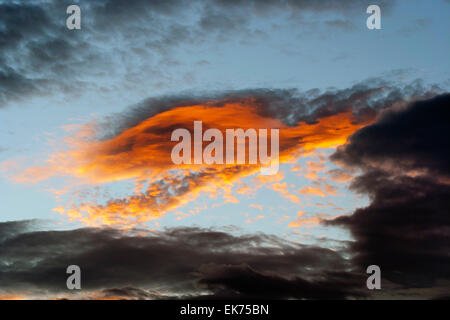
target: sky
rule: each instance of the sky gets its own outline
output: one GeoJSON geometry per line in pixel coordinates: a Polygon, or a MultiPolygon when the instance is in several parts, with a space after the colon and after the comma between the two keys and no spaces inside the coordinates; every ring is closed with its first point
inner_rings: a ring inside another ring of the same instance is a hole
{"type": "Polygon", "coordinates": [[[418,1],[326,1],[287,0],[273,1],[242,0],[187,1],[99,0],[81,1],[0,1],[0,298],[148,299],[230,297],[319,299],[378,298],[432,299],[450,296],[450,247],[448,142],[450,69],[450,2],[446,0],[418,1]],[[280,167],[275,175],[261,176],[258,165],[175,165],[171,160],[171,132],[176,128],[193,128],[194,121],[202,121],[205,128],[244,128],[278,128],[280,133],[280,167]],[[65,268],[73,263],[88,271],[81,292],[65,289],[65,268]],[[369,291],[366,287],[366,267],[372,264],[380,265],[384,290],[369,291]],[[76,3],[81,9],[81,30],[66,29],[66,7],[76,3]],[[381,30],[368,30],[366,8],[372,3],[381,7],[381,30]],[[255,291],[253,280],[267,287],[255,291]],[[114,258],[129,255],[128,262],[114,258]]]}

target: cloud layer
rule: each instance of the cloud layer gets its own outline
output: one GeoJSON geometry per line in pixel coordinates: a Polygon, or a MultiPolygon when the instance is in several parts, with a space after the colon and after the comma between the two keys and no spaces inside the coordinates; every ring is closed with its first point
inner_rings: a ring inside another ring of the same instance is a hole
{"type": "MultiPolygon", "coordinates": [[[[331,12],[343,17],[356,10],[363,13],[369,1],[291,1],[200,1],[173,0],[167,1],[123,0],[94,0],[77,2],[82,9],[82,30],[74,31],[66,29],[66,8],[74,2],[66,0],[33,0],[21,2],[7,0],[0,2],[0,90],[0,109],[10,103],[25,100],[31,97],[55,94],[76,95],[91,90],[109,92],[135,87],[143,82],[155,88],[177,81],[183,77],[179,74],[173,80],[171,67],[180,64],[170,56],[180,46],[200,45],[206,42],[224,42],[231,38],[241,37],[245,39],[263,32],[250,25],[253,19],[266,19],[269,14],[286,16],[299,23],[298,16],[310,12],[331,12]],[[100,82],[106,75],[109,80],[107,84],[100,82]]],[[[383,2],[384,9],[388,12],[392,2],[383,2]]]]}
{"type": "Polygon", "coordinates": [[[339,254],[331,250],[318,247],[300,245],[277,237],[263,234],[243,235],[232,234],[225,231],[195,228],[176,228],[154,233],[138,230],[127,234],[111,229],[82,229],[66,231],[34,231],[32,226],[38,222],[21,221],[10,223],[0,223],[0,280],[2,284],[0,297],[11,297],[15,294],[27,298],[129,298],[163,299],[172,298],[260,298],[265,299],[298,298],[317,299],[359,297],[366,296],[364,277],[353,272],[347,261],[339,254]],[[66,289],[66,267],[73,264],[79,265],[82,271],[82,292],[72,292],[66,289]]]}

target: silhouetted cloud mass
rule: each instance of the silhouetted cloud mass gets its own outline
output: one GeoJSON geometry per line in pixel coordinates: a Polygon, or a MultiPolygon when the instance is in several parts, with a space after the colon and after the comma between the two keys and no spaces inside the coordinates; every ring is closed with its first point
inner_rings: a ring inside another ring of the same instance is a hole
{"type": "Polygon", "coordinates": [[[46,295],[52,297],[70,297],[70,292],[66,288],[66,267],[75,263],[82,268],[82,287],[86,297],[157,298],[170,298],[195,297],[212,298],[224,297],[237,298],[340,298],[365,296],[365,279],[362,275],[354,273],[347,260],[332,250],[311,246],[306,246],[284,240],[275,236],[261,234],[247,235],[233,235],[224,231],[190,227],[169,229],[152,233],[142,231],[127,235],[117,230],[88,228],[66,231],[30,231],[30,221],[0,223],[0,261],[9,262],[0,264],[0,276],[2,294],[19,291],[26,296],[46,295]]]}
{"type": "Polygon", "coordinates": [[[339,148],[331,158],[345,165],[361,169],[363,173],[352,183],[352,190],[369,195],[371,202],[367,207],[358,209],[352,215],[336,218],[331,224],[344,226],[350,229],[356,240],[351,247],[356,254],[355,264],[363,267],[374,263],[381,267],[383,277],[407,287],[429,287],[434,285],[437,280],[450,280],[450,173],[449,153],[450,147],[448,138],[450,131],[450,94],[443,94],[430,99],[414,102],[405,107],[388,111],[375,123],[359,130],[349,139],[349,143],[339,148]]]}

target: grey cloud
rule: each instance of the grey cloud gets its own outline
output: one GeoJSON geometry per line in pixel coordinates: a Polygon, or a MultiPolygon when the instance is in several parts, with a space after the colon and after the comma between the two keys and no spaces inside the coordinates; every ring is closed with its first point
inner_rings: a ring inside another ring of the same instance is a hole
{"type": "Polygon", "coordinates": [[[37,220],[24,220],[20,221],[16,221],[2,222],[0,224],[0,243],[4,241],[9,238],[16,236],[19,234],[24,233],[35,228],[37,226],[38,222],[37,220]]]}
{"type": "MultiPolygon", "coordinates": [[[[259,30],[253,30],[249,25],[250,19],[264,17],[269,11],[296,14],[310,11],[321,12],[333,11],[341,14],[353,10],[358,10],[367,1],[291,1],[195,1],[175,0],[171,1],[111,0],[79,1],[82,11],[82,31],[69,31],[65,26],[66,15],[65,10],[72,1],[43,1],[37,0],[20,3],[13,1],[5,1],[0,4],[0,20],[3,24],[0,33],[0,108],[13,101],[19,101],[33,95],[43,95],[55,93],[74,93],[86,89],[97,90],[97,78],[107,73],[120,84],[132,80],[138,83],[151,74],[159,75],[153,84],[160,85],[163,80],[160,70],[164,69],[164,76],[170,79],[171,66],[164,63],[174,49],[181,46],[197,45],[214,38],[219,41],[224,41],[231,35],[247,38],[259,30]]],[[[390,6],[390,2],[382,2],[387,10],[390,6]]]]}
{"type": "Polygon", "coordinates": [[[344,299],[350,297],[364,297],[369,295],[362,290],[358,291],[363,280],[363,275],[350,272],[329,271],[324,273],[323,279],[313,281],[309,281],[298,277],[288,279],[272,272],[260,272],[252,268],[248,264],[232,265],[219,265],[213,263],[204,265],[200,268],[201,276],[199,283],[206,288],[216,293],[212,298],[234,298],[283,299],[293,298],[304,299],[344,299]]]}
{"type": "Polygon", "coordinates": [[[28,222],[0,223],[0,279],[2,292],[17,293],[32,295],[43,293],[51,297],[62,297],[69,295],[65,286],[67,265],[78,264],[82,270],[82,285],[84,292],[92,292],[105,296],[120,296],[132,298],[196,298],[233,297],[237,298],[254,297],[288,298],[305,298],[312,299],[362,297],[366,295],[364,276],[353,273],[351,265],[339,253],[319,247],[299,245],[274,236],[262,234],[233,235],[223,231],[190,227],[169,229],[145,234],[125,234],[119,230],[86,228],[66,231],[34,231],[27,228],[28,222]],[[158,292],[165,292],[165,296],[158,292]]]}
{"type": "MultiPolygon", "coordinates": [[[[191,227],[171,228],[154,232],[142,230],[123,230],[86,228],[62,231],[36,231],[39,221],[15,221],[0,224],[0,294],[13,294],[44,298],[81,298],[90,299],[107,298],[140,299],[319,299],[376,298],[377,294],[367,290],[364,266],[371,261],[346,258],[350,252],[345,249],[338,252],[316,246],[307,246],[266,234],[232,234],[224,230],[191,227]],[[82,291],[77,293],[66,289],[66,267],[72,264],[80,265],[82,272],[82,291]]],[[[409,280],[410,286],[406,289],[384,285],[381,297],[385,299],[390,297],[441,298],[445,297],[445,286],[415,286],[423,277],[419,276],[409,280]]],[[[397,263],[408,264],[410,268],[416,268],[415,264],[410,265],[408,258],[420,252],[421,247],[412,246],[397,257],[396,249],[400,244],[389,239],[389,245],[385,247],[382,236],[376,244],[382,248],[392,248],[391,259],[397,263]]],[[[381,260],[385,268],[381,272],[389,277],[389,260],[381,260]]],[[[357,237],[363,249],[366,243],[363,238],[357,237]]],[[[418,266],[426,266],[426,260],[418,266]]],[[[397,278],[402,277],[404,273],[398,273],[397,278]]]]}
{"type": "Polygon", "coordinates": [[[110,288],[101,290],[98,294],[100,298],[120,298],[130,300],[130,299],[143,300],[148,300],[167,299],[171,298],[160,293],[156,291],[152,291],[144,290],[139,288],[131,287],[123,287],[119,288],[110,288]]]}
{"type": "Polygon", "coordinates": [[[270,10],[278,8],[283,10],[300,11],[327,12],[326,11],[346,13],[349,12],[358,11],[362,8],[366,8],[371,4],[377,4],[384,7],[386,10],[390,10],[395,1],[377,1],[378,3],[365,0],[341,0],[337,1],[329,0],[312,1],[308,0],[271,0],[267,1],[249,0],[251,1],[243,0],[216,0],[212,3],[222,8],[240,10],[245,7],[247,10],[262,13],[266,13],[270,10]]]}

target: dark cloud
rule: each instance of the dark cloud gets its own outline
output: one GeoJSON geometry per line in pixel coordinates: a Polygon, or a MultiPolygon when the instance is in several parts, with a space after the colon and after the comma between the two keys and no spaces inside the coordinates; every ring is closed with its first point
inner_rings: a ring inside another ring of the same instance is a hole
{"type": "Polygon", "coordinates": [[[406,110],[391,110],[386,112],[377,123],[359,130],[350,139],[349,144],[339,149],[333,157],[334,160],[341,161],[348,165],[361,167],[366,170],[378,168],[383,165],[404,170],[425,170],[430,173],[446,177],[450,176],[449,166],[450,152],[450,144],[447,138],[449,132],[450,116],[450,94],[444,94],[428,100],[418,101],[408,106],[406,110]]]}
{"type": "MultiPolygon", "coordinates": [[[[12,101],[20,101],[32,95],[44,95],[52,93],[77,94],[86,89],[114,90],[114,86],[109,88],[102,87],[96,80],[108,74],[109,78],[117,80],[120,85],[125,86],[155,78],[153,85],[160,85],[162,81],[170,79],[170,67],[178,64],[170,59],[170,54],[180,45],[197,45],[212,39],[222,41],[239,37],[249,39],[256,33],[264,33],[249,26],[252,19],[280,13],[285,13],[293,15],[308,12],[335,12],[339,14],[346,14],[355,10],[363,11],[369,1],[294,1],[290,0],[280,1],[192,1],[182,0],[160,1],[134,0],[97,0],[77,2],[82,9],[82,30],[71,31],[66,29],[65,22],[67,17],[66,9],[73,1],[66,0],[50,1],[37,0],[24,2],[4,1],[0,5],[0,108],[12,101]]],[[[384,10],[389,10],[391,2],[382,1],[384,10]]],[[[300,19],[295,18],[291,20],[300,23],[300,19]]]]}
{"type": "MultiPolygon", "coordinates": [[[[66,91],[78,89],[77,82],[77,68],[81,73],[85,69],[76,63],[81,51],[87,44],[79,34],[69,33],[65,26],[65,8],[63,2],[53,2],[45,3],[38,1],[29,1],[21,3],[7,1],[0,4],[0,20],[2,24],[0,31],[0,107],[4,106],[10,101],[22,100],[30,95],[41,95],[55,89],[66,91]],[[69,75],[71,79],[66,79],[69,75]]],[[[85,65],[95,65],[98,61],[94,58],[92,61],[86,60],[85,65]]]]}
{"type": "Polygon", "coordinates": [[[103,298],[124,299],[131,300],[129,299],[144,300],[153,300],[166,298],[168,299],[171,297],[167,297],[156,291],[149,291],[138,288],[132,287],[124,287],[120,288],[113,288],[105,289],[101,290],[98,294],[98,298],[103,298]]]}
{"type": "Polygon", "coordinates": [[[332,250],[293,243],[274,236],[261,234],[249,235],[233,235],[222,231],[194,228],[176,228],[158,232],[126,234],[119,230],[105,229],[82,229],[66,231],[27,231],[28,222],[0,223],[0,278],[2,292],[64,297],[71,295],[65,287],[66,276],[65,271],[68,265],[75,264],[82,268],[82,292],[95,293],[95,297],[154,298],[200,297],[209,298],[219,297],[300,298],[314,299],[360,297],[366,296],[365,277],[354,273],[347,260],[332,250]]]}
{"type": "Polygon", "coordinates": [[[356,254],[355,263],[362,267],[374,264],[380,265],[384,278],[407,287],[432,287],[438,280],[450,280],[450,204],[449,145],[448,138],[450,131],[450,94],[443,94],[427,100],[414,102],[407,106],[386,112],[377,122],[356,132],[350,139],[349,143],[339,148],[331,158],[345,165],[362,169],[363,173],[352,183],[352,190],[369,195],[371,202],[367,207],[358,209],[351,216],[339,217],[329,223],[349,227],[356,240],[351,247],[356,254]]]}
{"type": "Polygon", "coordinates": [[[199,283],[206,288],[216,293],[212,298],[241,298],[274,299],[287,299],[291,298],[304,299],[344,299],[351,296],[356,297],[363,297],[368,294],[360,287],[365,278],[360,274],[349,272],[324,272],[322,280],[309,281],[299,277],[287,279],[273,272],[260,272],[252,268],[248,264],[232,265],[219,265],[212,263],[213,264],[203,265],[200,269],[201,276],[199,283]]]}
{"type": "Polygon", "coordinates": [[[16,221],[4,222],[0,223],[0,242],[2,242],[9,238],[13,237],[21,233],[27,232],[27,231],[35,228],[37,223],[39,223],[35,220],[27,220],[25,221],[16,221]]]}

